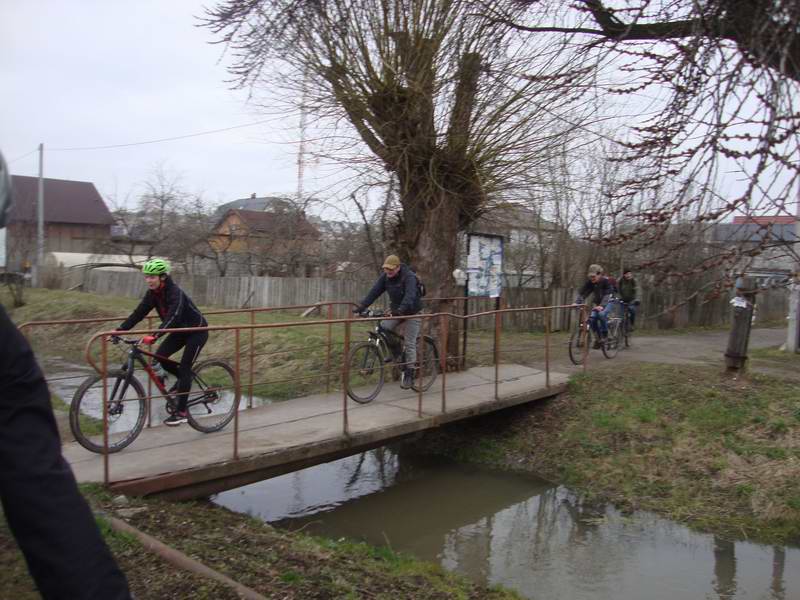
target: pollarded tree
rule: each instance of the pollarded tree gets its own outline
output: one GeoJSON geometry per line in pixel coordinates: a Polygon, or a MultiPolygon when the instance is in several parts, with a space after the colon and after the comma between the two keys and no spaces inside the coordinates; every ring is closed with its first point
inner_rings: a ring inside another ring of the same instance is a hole
{"type": "MultiPolygon", "coordinates": [[[[207,24],[231,49],[235,61],[231,68],[240,85],[279,86],[288,92],[306,90],[305,109],[339,124],[345,119],[359,143],[355,153],[358,158],[370,157],[376,167],[387,170],[396,178],[401,211],[393,228],[393,247],[422,273],[433,296],[451,296],[451,272],[456,266],[457,235],[507,190],[514,189],[542,158],[557,147],[557,130],[564,127],[563,114],[569,112],[570,122],[581,121],[581,109],[572,102],[585,68],[573,68],[571,48],[553,38],[534,40],[475,16],[475,2],[462,0],[225,0],[207,13],[207,24]]],[[[513,2],[500,3],[513,11],[513,2]]]]}

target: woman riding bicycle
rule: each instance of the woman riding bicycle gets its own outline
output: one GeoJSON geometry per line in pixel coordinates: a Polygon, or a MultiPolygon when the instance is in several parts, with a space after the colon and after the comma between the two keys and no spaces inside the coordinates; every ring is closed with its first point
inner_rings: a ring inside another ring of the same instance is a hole
{"type": "MultiPolygon", "coordinates": [[[[162,321],[158,329],[200,327],[205,327],[209,324],[189,297],[169,276],[170,266],[168,262],[162,259],[153,259],[144,263],[142,270],[148,289],[139,305],[117,329],[119,331],[128,331],[145,318],[154,307],[162,321]]],[[[178,409],[163,422],[169,426],[176,426],[187,421],[187,403],[192,379],[191,368],[208,339],[208,331],[169,333],[159,347],[156,353],[163,368],[177,378],[177,382],[170,391],[176,393],[178,409]],[[184,348],[180,363],[176,369],[170,361],[160,360],[173,354],[184,348]]],[[[150,345],[162,336],[163,332],[142,337],[142,343],[150,345]]]]}

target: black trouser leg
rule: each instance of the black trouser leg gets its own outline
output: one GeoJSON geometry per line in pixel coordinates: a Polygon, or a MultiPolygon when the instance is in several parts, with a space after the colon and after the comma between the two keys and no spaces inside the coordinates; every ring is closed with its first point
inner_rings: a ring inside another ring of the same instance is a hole
{"type": "Polygon", "coordinates": [[[199,331],[184,334],[180,333],[169,334],[159,348],[157,354],[161,356],[169,356],[184,347],[181,359],[177,368],[170,364],[165,364],[165,361],[160,361],[166,370],[178,378],[176,394],[178,401],[177,410],[182,411],[186,410],[188,399],[188,393],[191,388],[191,368],[208,339],[208,331],[199,331]]]}

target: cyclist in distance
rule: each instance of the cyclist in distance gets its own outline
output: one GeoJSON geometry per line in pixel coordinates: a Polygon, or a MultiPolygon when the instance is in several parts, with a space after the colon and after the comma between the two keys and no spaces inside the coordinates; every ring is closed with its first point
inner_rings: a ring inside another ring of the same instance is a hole
{"type": "Polygon", "coordinates": [[[629,316],[629,320],[630,330],[633,331],[635,322],[636,312],[636,307],[634,303],[637,297],[637,283],[630,269],[626,268],[623,271],[623,275],[619,282],[619,289],[621,300],[626,303],[629,316]]]}
{"type": "MultiPolygon", "coordinates": [[[[139,305],[123,323],[118,326],[117,331],[128,331],[148,315],[154,307],[162,321],[158,329],[200,327],[209,325],[203,315],[186,293],[169,277],[170,265],[166,260],[155,258],[144,263],[142,270],[148,289],[139,305]]],[[[191,369],[208,339],[208,331],[169,333],[155,353],[160,357],[168,357],[183,348],[183,353],[178,368],[159,358],[159,362],[163,368],[177,378],[177,382],[169,392],[176,392],[177,410],[163,422],[169,426],[176,426],[187,421],[187,408],[188,396],[191,386],[191,369]]],[[[157,332],[142,338],[142,343],[151,345],[164,333],[157,332]]]]}
{"type": "MultiPolygon", "coordinates": [[[[419,293],[418,283],[416,274],[395,255],[389,255],[385,260],[382,268],[383,272],[379,277],[367,295],[354,310],[355,313],[360,313],[367,309],[373,302],[385,292],[389,295],[390,303],[390,310],[386,317],[413,315],[418,314],[422,308],[422,300],[419,293]]],[[[395,331],[400,324],[404,322],[404,332],[406,357],[401,380],[401,388],[407,389],[412,386],[415,374],[413,368],[409,366],[415,364],[417,356],[417,338],[420,331],[421,319],[409,319],[401,320],[388,318],[381,321],[380,326],[386,330],[395,331]]]]}
{"type": "Polygon", "coordinates": [[[607,278],[603,276],[603,267],[597,264],[591,264],[588,270],[588,279],[580,289],[574,304],[582,304],[585,300],[593,306],[589,319],[590,325],[597,335],[594,345],[595,349],[600,348],[608,333],[608,315],[613,305],[612,300],[613,289],[607,278]]]}

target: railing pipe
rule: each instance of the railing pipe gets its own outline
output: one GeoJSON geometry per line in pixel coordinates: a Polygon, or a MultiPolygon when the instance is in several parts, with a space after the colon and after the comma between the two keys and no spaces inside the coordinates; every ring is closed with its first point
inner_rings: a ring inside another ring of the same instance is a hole
{"type": "MultiPolygon", "coordinates": [[[[327,331],[326,367],[326,393],[330,393],[330,385],[331,381],[330,377],[331,365],[332,341],[332,324],[328,322],[327,331]]],[[[328,304],[327,318],[330,322],[333,318],[333,304],[328,304]]]]}
{"type": "Polygon", "coordinates": [[[495,314],[494,351],[494,357],[495,375],[494,379],[495,387],[495,400],[499,400],[499,363],[500,341],[500,333],[502,326],[502,313],[498,310],[495,314]]]}
{"type": "Polygon", "coordinates": [[[552,311],[548,310],[546,313],[545,324],[545,363],[546,383],[546,387],[550,389],[550,341],[551,319],[552,311]]]}
{"type": "Polygon", "coordinates": [[[441,412],[446,413],[446,385],[447,369],[448,337],[449,321],[447,315],[440,315],[440,326],[439,328],[442,339],[440,361],[440,368],[442,377],[441,398],[441,412]]]}
{"type": "Polygon", "coordinates": [[[350,348],[351,326],[351,320],[344,321],[344,342],[343,357],[342,380],[343,415],[343,435],[349,435],[348,410],[348,404],[347,402],[348,396],[347,392],[349,376],[349,356],[350,348]]]}
{"type": "MultiPolygon", "coordinates": [[[[255,328],[250,328],[250,345],[249,368],[249,378],[248,408],[252,408],[253,404],[254,371],[255,351],[255,328]]],[[[250,321],[251,325],[255,325],[255,313],[252,309],[250,312],[250,321]]]]}
{"type": "MultiPolygon", "coordinates": [[[[240,329],[235,329],[235,387],[234,394],[239,397],[239,401],[241,401],[241,394],[240,359],[240,329]]],[[[239,421],[239,407],[237,403],[235,408],[234,421],[233,459],[238,461],[239,455],[238,449],[239,421]]]]}
{"type": "Polygon", "coordinates": [[[109,441],[108,420],[108,387],[107,368],[108,364],[107,349],[107,337],[103,335],[101,343],[101,359],[102,371],[101,375],[103,383],[102,388],[103,422],[103,459],[104,485],[108,487],[110,480],[109,451],[108,445],[109,441]]]}

